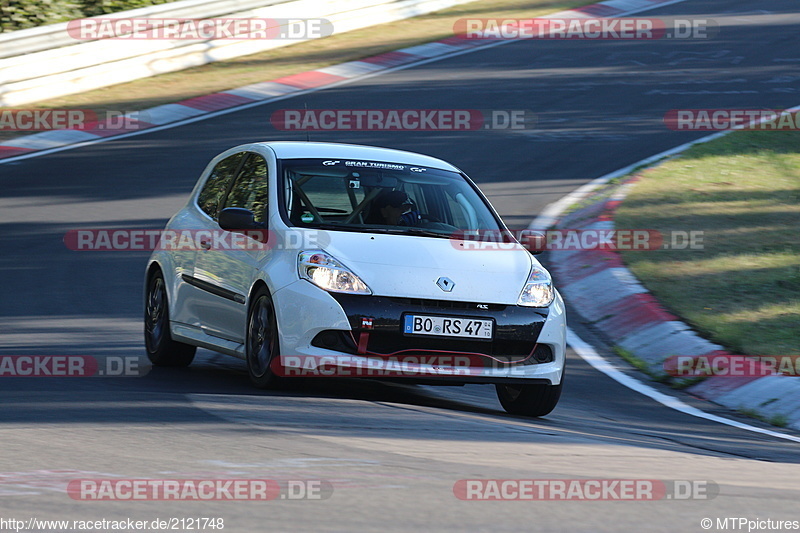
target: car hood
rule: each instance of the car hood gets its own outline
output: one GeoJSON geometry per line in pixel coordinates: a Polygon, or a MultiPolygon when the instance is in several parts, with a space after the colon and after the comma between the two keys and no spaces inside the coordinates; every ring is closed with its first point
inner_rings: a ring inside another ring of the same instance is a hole
{"type": "Polygon", "coordinates": [[[458,240],[432,237],[328,231],[318,241],[324,250],[346,265],[366,283],[377,296],[403,297],[514,305],[517,301],[535,260],[527,250],[516,244],[499,249],[471,249],[458,240]],[[453,283],[452,291],[445,291],[436,284],[441,277],[449,278],[453,283]]]}

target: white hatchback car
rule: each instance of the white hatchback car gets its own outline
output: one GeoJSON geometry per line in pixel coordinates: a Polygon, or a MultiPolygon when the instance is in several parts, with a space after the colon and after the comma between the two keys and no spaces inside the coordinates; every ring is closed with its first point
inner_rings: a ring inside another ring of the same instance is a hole
{"type": "Polygon", "coordinates": [[[494,383],[501,404],[510,413],[541,417],[554,409],[560,397],[565,364],[566,326],[565,307],[546,270],[510,233],[476,185],[454,165],[428,156],[383,148],[332,143],[300,142],[266,142],[237,146],[215,157],[203,172],[186,206],[170,219],[161,242],[148,261],[145,286],[145,342],[153,365],[184,366],[191,363],[197,346],[245,359],[251,380],[262,388],[291,376],[352,376],[400,379],[425,384],[494,383]],[[502,239],[475,239],[475,235],[503,235],[502,239]]]}

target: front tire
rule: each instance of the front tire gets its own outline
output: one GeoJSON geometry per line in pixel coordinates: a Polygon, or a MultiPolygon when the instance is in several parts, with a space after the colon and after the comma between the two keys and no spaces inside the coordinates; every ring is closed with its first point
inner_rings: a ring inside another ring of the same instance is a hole
{"type": "Polygon", "coordinates": [[[555,408],[560,398],[563,384],[563,374],[561,383],[557,385],[541,384],[514,385],[496,384],[497,397],[506,412],[516,415],[538,417],[547,415],[555,408]]]}
{"type": "Polygon", "coordinates": [[[274,374],[271,364],[279,355],[279,342],[277,321],[273,302],[266,288],[260,288],[253,297],[248,314],[246,344],[246,361],[251,382],[259,388],[268,388],[276,386],[281,382],[280,377],[274,374]]]}
{"type": "Polygon", "coordinates": [[[171,367],[185,367],[191,364],[195,356],[196,347],[172,340],[169,325],[169,309],[165,282],[161,271],[158,270],[149,277],[145,301],[144,324],[144,333],[146,350],[149,359],[154,366],[171,367]]]}

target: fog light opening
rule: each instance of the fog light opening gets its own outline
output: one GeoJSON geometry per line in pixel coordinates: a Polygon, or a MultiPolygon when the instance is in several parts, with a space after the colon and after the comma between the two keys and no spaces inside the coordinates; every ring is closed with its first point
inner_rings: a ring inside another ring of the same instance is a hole
{"type": "Polygon", "coordinates": [[[536,348],[533,355],[534,359],[537,363],[546,363],[554,361],[552,350],[550,346],[545,344],[539,344],[536,348]]]}

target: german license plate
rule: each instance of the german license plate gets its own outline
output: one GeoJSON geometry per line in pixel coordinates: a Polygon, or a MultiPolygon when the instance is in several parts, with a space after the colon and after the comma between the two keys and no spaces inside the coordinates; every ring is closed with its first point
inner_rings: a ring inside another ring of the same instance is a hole
{"type": "Polygon", "coordinates": [[[491,340],[493,333],[493,321],[489,319],[481,319],[462,317],[449,317],[406,314],[404,318],[403,330],[404,334],[419,335],[442,336],[476,339],[480,340],[491,340]]]}

